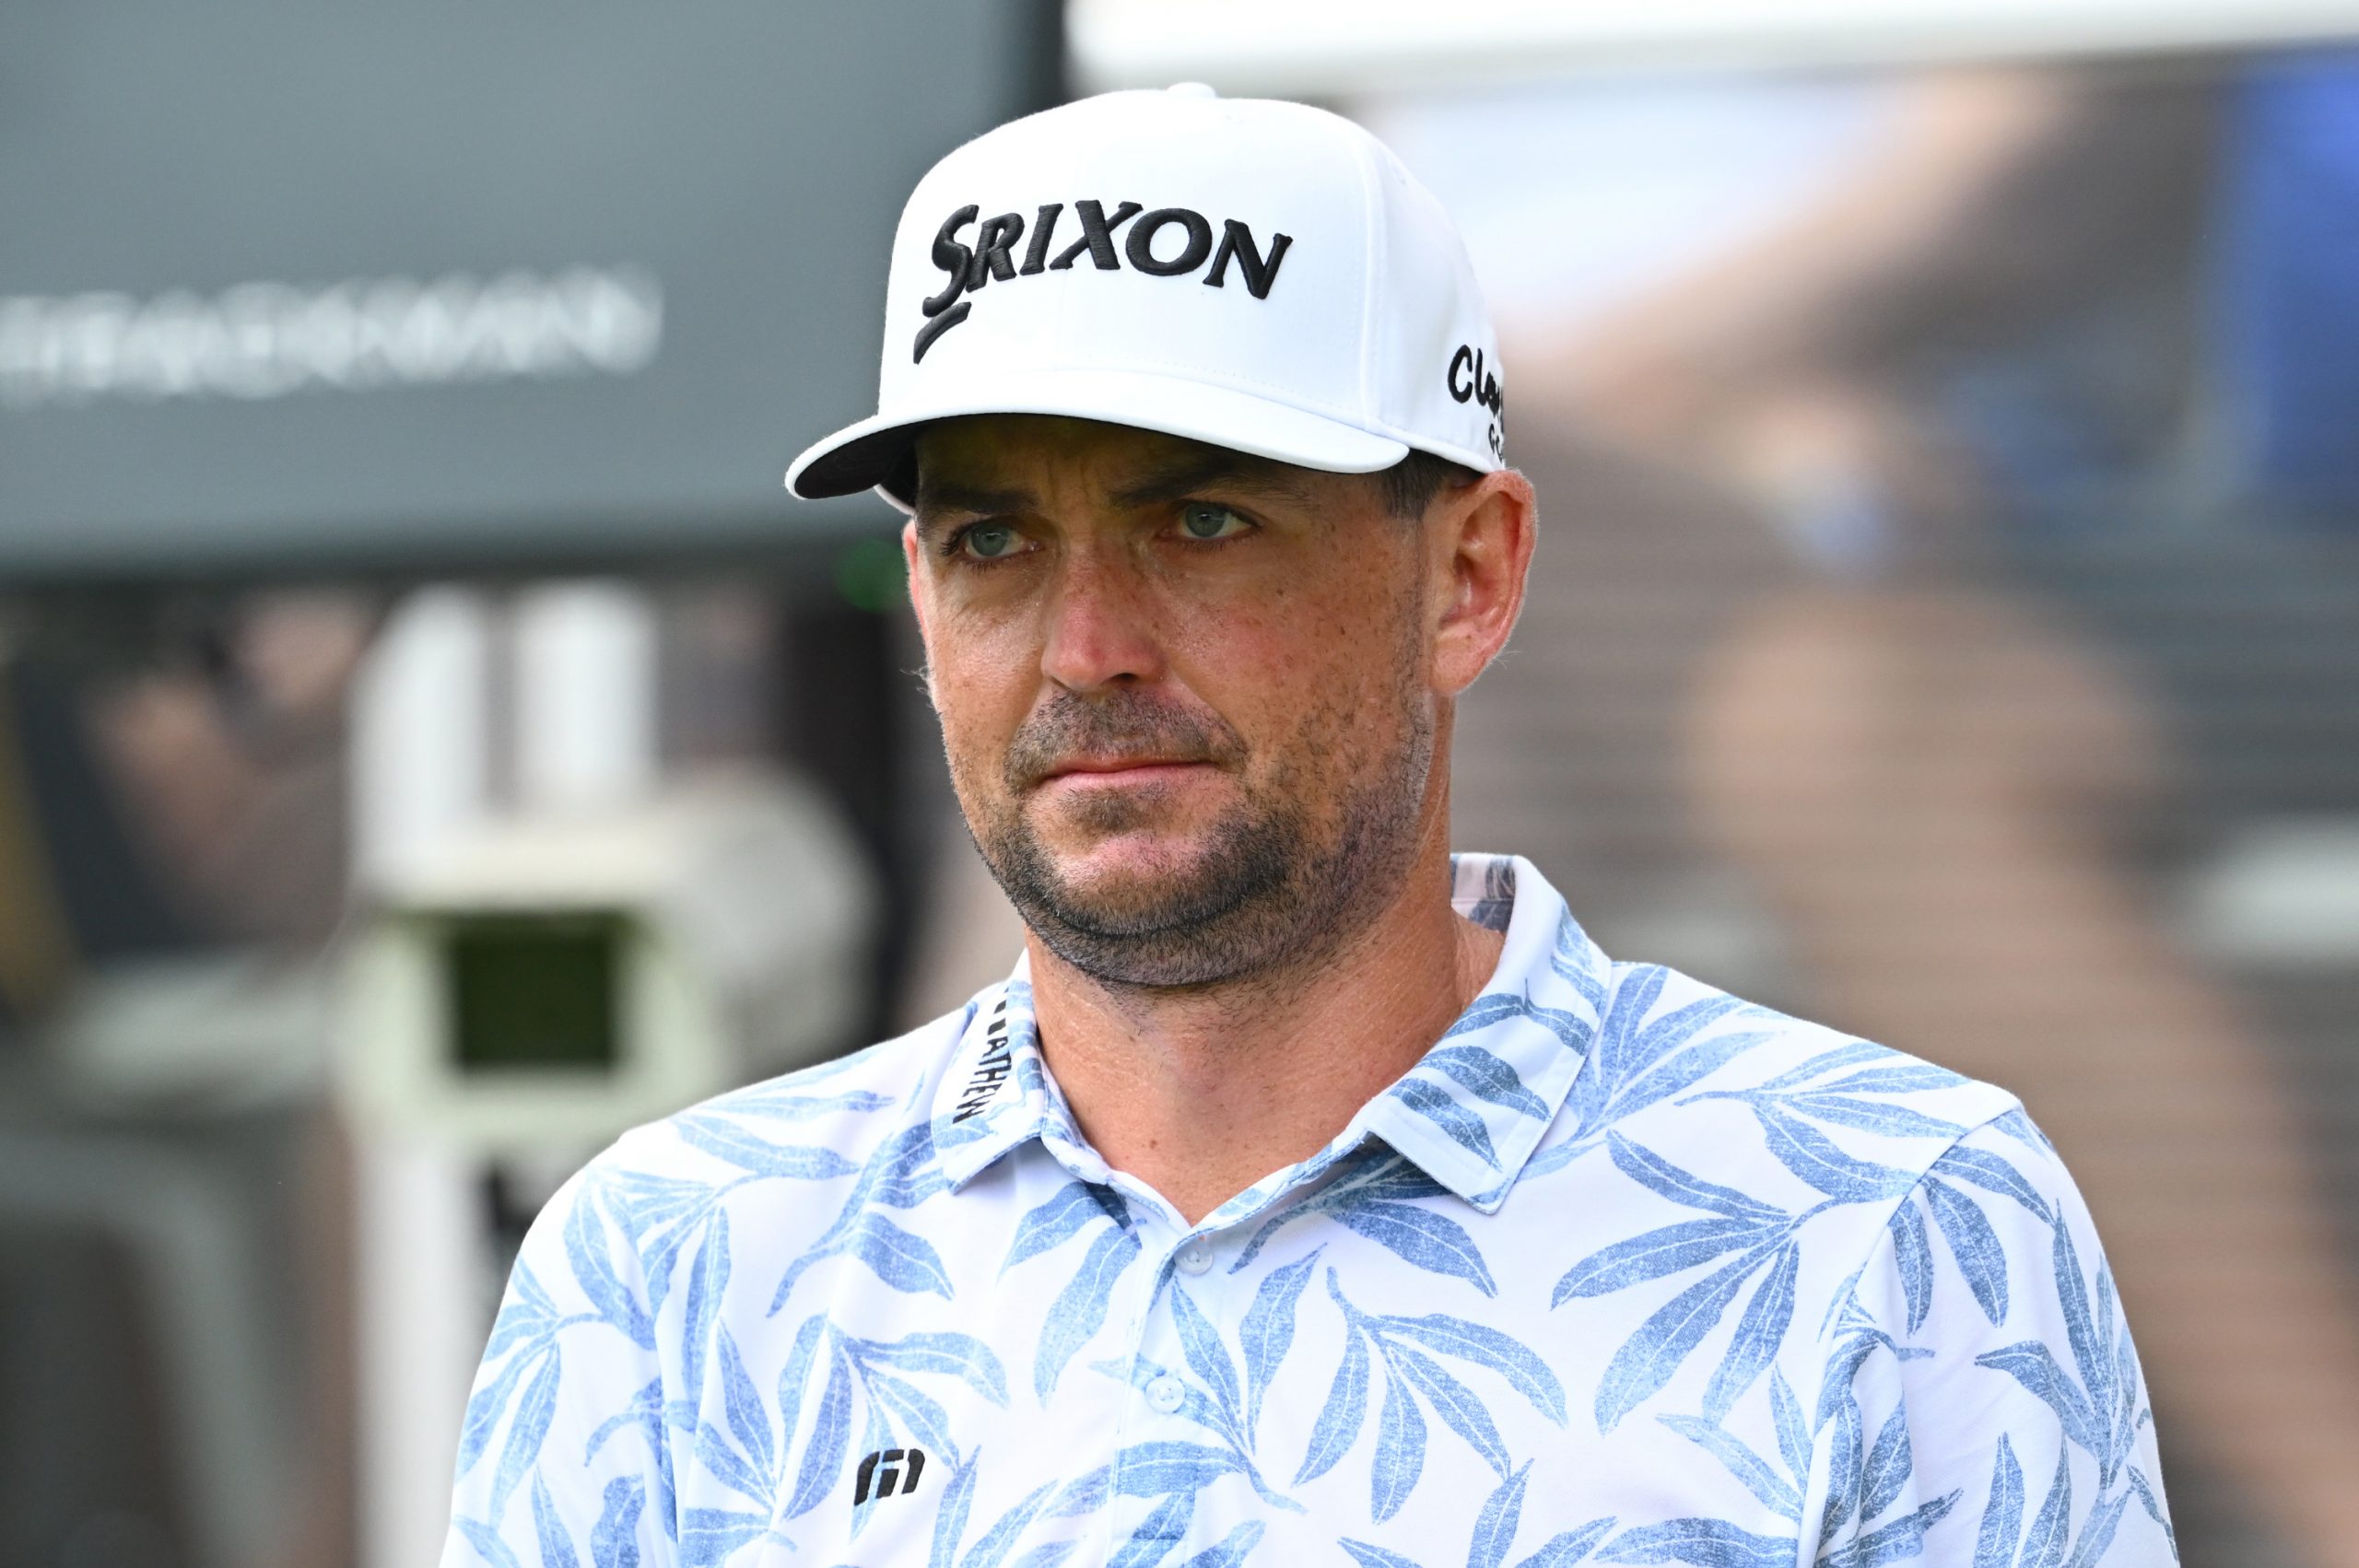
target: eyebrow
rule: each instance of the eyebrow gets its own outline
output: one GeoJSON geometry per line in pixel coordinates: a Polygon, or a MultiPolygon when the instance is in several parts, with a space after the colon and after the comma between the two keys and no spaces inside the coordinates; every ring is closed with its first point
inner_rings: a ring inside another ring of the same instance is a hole
{"type": "Polygon", "coordinates": [[[1232,485],[1257,492],[1302,500],[1309,499],[1298,486],[1287,480],[1280,465],[1242,453],[1215,449],[1190,458],[1117,492],[1110,497],[1117,509],[1134,509],[1178,500],[1215,484],[1232,485]]]}
{"type": "Polygon", "coordinates": [[[991,515],[1010,514],[1032,509],[1039,504],[1031,492],[1022,489],[989,489],[951,481],[921,482],[916,499],[917,510],[921,516],[939,510],[955,510],[991,515]]]}
{"type": "MultiPolygon", "coordinates": [[[[1114,493],[1109,498],[1116,509],[1140,509],[1180,499],[1218,483],[1308,502],[1307,493],[1285,476],[1284,466],[1247,454],[1215,448],[1186,458],[1114,493]]],[[[949,480],[921,482],[915,506],[921,530],[930,517],[951,511],[985,516],[1007,516],[1037,509],[1039,503],[1034,493],[1025,488],[994,489],[949,480]]]]}

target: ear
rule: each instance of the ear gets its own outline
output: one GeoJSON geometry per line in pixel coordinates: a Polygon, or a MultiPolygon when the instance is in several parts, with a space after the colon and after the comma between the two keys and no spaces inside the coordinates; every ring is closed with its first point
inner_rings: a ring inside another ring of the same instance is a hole
{"type": "Polygon", "coordinates": [[[1429,507],[1424,524],[1428,550],[1429,614],[1433,618],[1432,682],[1438,693],[1452,697],[1469,687],[1504,647],[1520,611],[1529,567],[1536,540],[1535,498],[1531,484],[1520,472],[1507,470],[1485,474],[1472,484],[1445,487],[1429,507]]]}
{"type": "Polygon", "coordinates": [[[923,658],[923,674],[930,704],[933,699],[933,672],[927,580],[922,573],[926,564],[919,539],[916,521],[913,518],[905,522],[901,534],[901,543],[906,567],[906,582],[911,606],[919,629],[923,658]]]}
{"type": "Polygon", "coordinates": [[[905,522],[900,537],[906,568],[906,583],[921,637],[928,635],[928,611],[921,571],[924,565],[916,523],[913,517],[905,522]]]}

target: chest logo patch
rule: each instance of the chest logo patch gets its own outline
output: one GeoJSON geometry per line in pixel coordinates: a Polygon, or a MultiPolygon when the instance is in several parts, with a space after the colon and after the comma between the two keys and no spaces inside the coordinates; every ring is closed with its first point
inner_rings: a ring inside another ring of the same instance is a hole
{"type": "Polygon", "coordinates": [[[916,1491],[927,1459],[921,1449],[894,1448],[867,1454],[856,1469],[853,1507],[864,1506],[873,1497],[879,1499],[894,1496],[898,1486],[899,1495],[906,1496],[916,1491]]]}

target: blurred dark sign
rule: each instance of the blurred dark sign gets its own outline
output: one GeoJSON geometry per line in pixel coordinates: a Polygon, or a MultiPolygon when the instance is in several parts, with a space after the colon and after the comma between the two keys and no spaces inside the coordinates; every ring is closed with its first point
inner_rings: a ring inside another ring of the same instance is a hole
{"type": "Polygon", "coordinates": [[[781,471],[803,443],[872,408],[887,250],[901,199],[935,157],[1039,99],[1052,6],[1000,0],[871,0],[846,6],[703,0],[658,6],[605,0],[323,8],[278,0],[223,0],[212,5],[29,3],[0,8],[0,579],[362,568],[421,569],[736,546],[875,517],[871,500],[814,509],[783,495],[781,471]]]}

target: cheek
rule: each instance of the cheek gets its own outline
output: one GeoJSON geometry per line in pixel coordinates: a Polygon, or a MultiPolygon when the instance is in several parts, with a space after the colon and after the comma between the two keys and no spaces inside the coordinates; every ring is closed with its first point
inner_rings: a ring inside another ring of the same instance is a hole
{"type": "Polygon", "coordinates": [[[1003,635],[995,638],[985,626],[961,626],[954,616],[947,624],[937,620],[928,642],[927,686],[955,765],[979,757],[983,752],[1003,753],[1038,693],[1038,649],[1027,650],[1003,635]]]}
{"type": "Polygon", "coordinates": [[[1256,745],[1294,766],[1330,771],[1364,749],[1352,738],[1389,735],[1399,727],[1404,685],[1413,680],[1414,592],[1404,589],[1400,575],[1371,572],[1322,579],[1308,571],[1256,592],[1194,594],[1172,614],[1176,667],[1188,684],[1256,745]]]}

